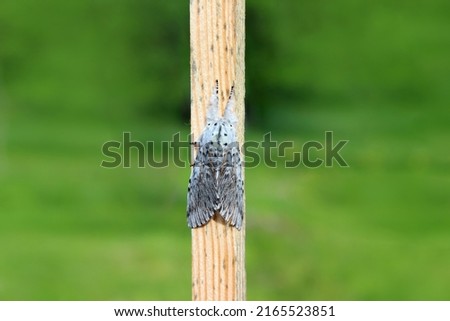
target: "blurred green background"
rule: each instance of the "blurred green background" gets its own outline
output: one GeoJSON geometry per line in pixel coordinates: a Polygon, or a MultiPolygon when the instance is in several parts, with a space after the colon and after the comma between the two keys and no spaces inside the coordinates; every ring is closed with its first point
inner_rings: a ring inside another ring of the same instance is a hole
{"type": "MultiPolygon", "coordinates": [[[[445,0],[373,1],[289,1],[247,0],[246,37],[247,139],[261,140],[263,134],[271,130],[273,140],[293,140],[299,148],[306,140],[323,140],[325,130],[334,131],[335,139],[351,140],[341,153],[351,167],[272,169],[263,165],[246,171],[247,220],[247,283],[249,300],[450,300],[450,132],[450,2],[445,0]]],[[[186,189],[190,169],[171,166],[163,169],[143,168],[101,169],[101,145],[108,140],[120,140],[124,131],[130,132],[134,140],[168,141],[179,130],[184,138],[189,132],[189,1],[146,0],[116,1],[2,0],[0,4],[0,300],[190,300],[190,232],[185,223],[186,189]]]]}

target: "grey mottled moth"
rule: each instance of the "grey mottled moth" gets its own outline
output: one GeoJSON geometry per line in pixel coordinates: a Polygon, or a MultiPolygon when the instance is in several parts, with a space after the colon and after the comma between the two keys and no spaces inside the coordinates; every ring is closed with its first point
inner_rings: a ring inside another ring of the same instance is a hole
{"type": "Polygon", "coordinates": [[[235,100],[233,87],[231,88],[229,98],[222,118],[219,114],[218,81],[216,81],[207,111],[207,123],[196,145],[198,149],[189,181],[187,200],[187,223],[190,228],[195,228],[204,225],[217,213],[230,225],[240,230],[243,222],[243,189],[242,166],[239,145],[236,134],[237,118],[234,110],[235,100]]]}

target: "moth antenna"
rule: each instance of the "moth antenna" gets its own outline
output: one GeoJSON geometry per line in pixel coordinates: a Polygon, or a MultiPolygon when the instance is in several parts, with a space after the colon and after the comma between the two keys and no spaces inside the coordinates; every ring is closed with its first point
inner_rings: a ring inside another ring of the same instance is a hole
{"type": "Polygon", "coordinates": [[[229,101],[234,94],[234,86],[233,84],[230,90],[229,99],[228,97],[229,101]]]}
{"type": "Polygon", "coordinates": [[[218,119],[219,117],[218,104],[218,80],[216,80],[215,83],[210,100],[208,107],[207,114],[207,121],[213,121],[218,119]]]}
{"type": "Polygon", "coordinates": [[[230,92],[227,104],[225,110],[224,114],[224,118],[229,120],[232,124],[236,124],[237,122],[237,118],[235,114],[235,94],[234,85],[233,85],[230,90],[230,92]]]}

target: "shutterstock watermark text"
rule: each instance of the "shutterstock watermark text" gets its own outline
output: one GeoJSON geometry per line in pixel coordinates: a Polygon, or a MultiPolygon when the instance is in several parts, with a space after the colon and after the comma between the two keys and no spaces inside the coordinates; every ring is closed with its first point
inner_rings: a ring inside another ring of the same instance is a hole
{"type": "MultiPolygon", "coordinates": [[[[247,141],[240,145],[237,141],[233,144],[240,146],[245,168],[252,168],[262,165],[272,168],[280,167],[289,168],[296,168],[302,166],[306,168],[331,167],[335,166],[350,167],[341,152],[350,140],[335,140],[333,131],[325,131],[323,141],[315,140],[310,140],[301,144],[293,141],[277,141],[272,138],[271,132],[265,133],[260,141],[247,141]]],[[[170,140],[158,142],[133,140],[130,132],[123,132],[121,141],[107,141],[102,145],[101,150],[104,158],[101,163],[101,167],[108,168],[129,168],[133,167],[142,168],[163,168],[173,165],[183,168],[191,166],[193,162],[191,156],[196,148],[196,144],[191,143],[190,139],[182,140],[179,132],[174,134],[170,140]]],[[[226,147],[231,148],[232,144],[226,147]]]]}

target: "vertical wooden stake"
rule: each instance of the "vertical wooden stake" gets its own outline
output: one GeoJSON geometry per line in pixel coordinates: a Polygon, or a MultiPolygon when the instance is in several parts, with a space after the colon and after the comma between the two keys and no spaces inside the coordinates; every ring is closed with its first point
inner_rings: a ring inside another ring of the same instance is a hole
{"type": "MultiPolygon", "coordinates": [[[[197,141],[205,125],[206,108],[216,79],[219,79],[219,105],[222,112],[228,97],[230,86],[235,85],[236,113],[239,120],[238,137],[241,145],[244,140],[244,115],[245,73],[244,57],[245,49],[245,0],[190,0],[191,92],[191,114],[192,140],[197,141]]],[[[245,220],[241,231],[227,225],[216,215],[214,219],[204,226],[192,230],[192,300],[246,300],[245,250],[245,220]]]]}

